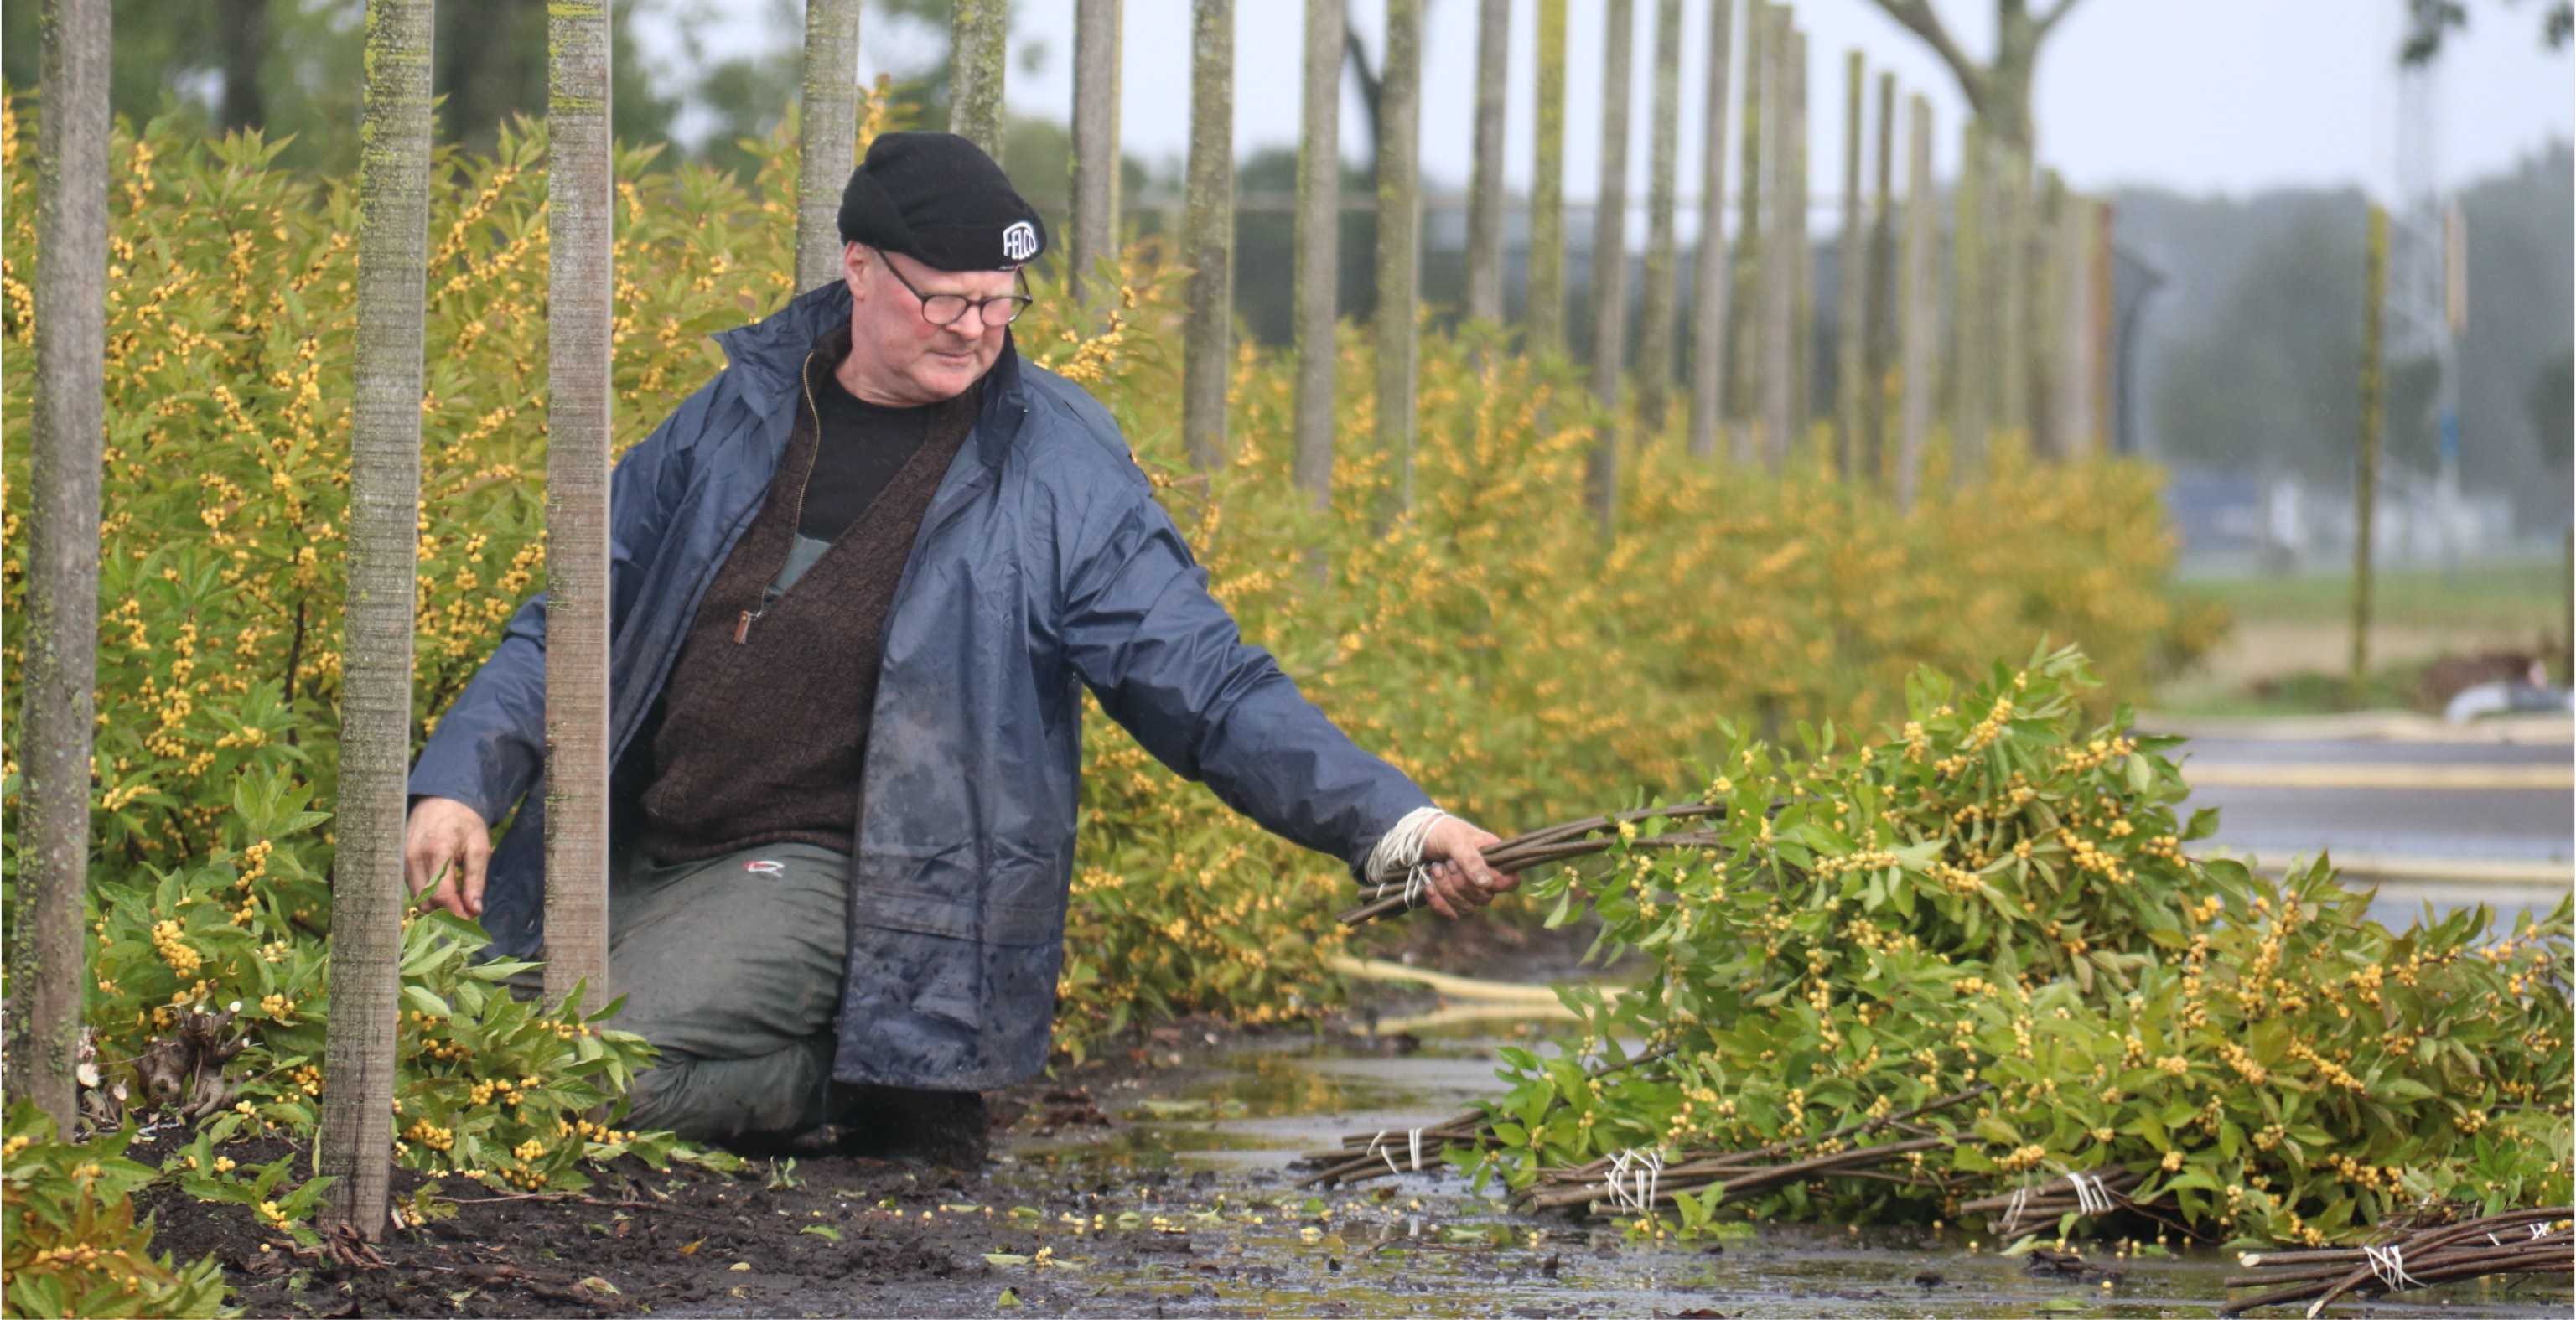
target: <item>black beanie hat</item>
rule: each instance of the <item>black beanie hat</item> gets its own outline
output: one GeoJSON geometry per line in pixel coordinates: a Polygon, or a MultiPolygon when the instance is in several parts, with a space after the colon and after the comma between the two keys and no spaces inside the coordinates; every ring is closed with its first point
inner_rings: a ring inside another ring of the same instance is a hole
{"type": "Polygon", "coordinates": [[[1046,247],[1046,232],[1040,214],[1018,195],[997,162],[967,138],[943,132],[897,132],[878,135],[845,188],[837,218],[841,239],[904,254],[942,271],[1013,270],[1033,260],[1046,247]]]}

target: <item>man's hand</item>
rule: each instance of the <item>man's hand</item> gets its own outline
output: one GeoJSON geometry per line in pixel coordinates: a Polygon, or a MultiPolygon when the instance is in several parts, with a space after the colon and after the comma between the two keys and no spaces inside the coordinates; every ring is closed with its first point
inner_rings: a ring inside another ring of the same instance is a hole
{"type": "Polygon", "coordinates": [[[482,913],[487,864],[491,851],[488,823],[469,805],[449,799],[423,796],[409,811],[405,848],[405,875],[414,899],[436,886],[428,905],[472,920],[482,913]]]}
{"type": "Polygon", "coordinates": [[[1484,862],[1481,849],[1498,841],[1498,836],[1457,818],[1444,816],[1434,822],[1423,838],[1422,862],[1431,867],[1428,894],[1430,906],[1445,917],[1455,918],[1490,903],[1495,896],[1517,887],[1518,876],[1496,872],[1484,862]]]}

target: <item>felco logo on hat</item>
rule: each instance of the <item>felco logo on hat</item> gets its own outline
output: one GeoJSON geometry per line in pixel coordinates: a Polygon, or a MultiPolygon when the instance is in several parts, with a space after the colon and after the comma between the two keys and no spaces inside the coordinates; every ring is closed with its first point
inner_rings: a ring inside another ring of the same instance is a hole
{"type": "Polygon", "coordinates": [[[1012,262],[1024,262],[1035,256],[1039,245],[1035,227],[1024,220],[1009,225],[1002,233],[1001,244],[1004,256],[1012,262]]]}

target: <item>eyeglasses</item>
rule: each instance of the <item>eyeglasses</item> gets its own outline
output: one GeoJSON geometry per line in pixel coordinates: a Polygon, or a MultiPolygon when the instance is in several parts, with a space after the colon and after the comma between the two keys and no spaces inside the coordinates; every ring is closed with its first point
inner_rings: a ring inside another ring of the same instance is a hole
{"type": "MultiPolygon", "coordinates": [[[[919,301],[924,319],[934,326],[950,327],[972,312],[977,315],[981,326],[987,329],[1009,324],[1014,321],[1034,302],[1034,298],[1023,292],[977,299],[950,293],[926,294],[906,279],[882,249],[872,249],[877,251],[883,267],[919,301]],[[996,308],[1002,313],[998,321],[994,315],[996,308]]],[[[1024,274],[1014,271],[1016,286],[1025,290],[1024,274]]]]}

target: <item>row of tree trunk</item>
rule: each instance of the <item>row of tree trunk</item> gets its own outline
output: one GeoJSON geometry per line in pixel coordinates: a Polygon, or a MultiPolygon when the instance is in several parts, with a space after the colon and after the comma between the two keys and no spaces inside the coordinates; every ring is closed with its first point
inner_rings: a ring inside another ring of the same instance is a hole
{"type": "MultiPolygon", "coordinates": [[[[2111,295],[2107,207],[2032,173],[2025,124],[2007,138],[1964,127],[1967,159],[1945,234],[1930,166],[1931,111],[1919,95],[1909,104],[1906,196],[1896,195],[1897,88],[1892,74],[1879,75],[1873,115],[1861,53],[1847,54],[1840,231],[1833,244],[1834,311],[1820,324],[1810,173],[1808,51],[1789,5],[1746,0],[1739,34],[1735,0],[1709,0],[1699,247],[1685,281],[1677,241],[1683,0],[1652,0],[1646,224],[1632,347],[1627,188],[1636,0],[1606,0],[1601,165],[1589,252],[1592,290],[1591,394],[1600,416],[1586,496],[1607,527],[1627,428],[1663,434],[1677,388],[1687,390],[1689,451],[1778,467],[1820,440],[1835,469],[1912,499],[1938,416],[1949,421],[1954,473],[1973,472],[1993,433],[2014,433],[2047,457],[2090,450],[2105,430],[2111,295]],[[1740,101],[1741,160],[1732,251],[1725,237],[1730,111],[1740,101]],[[1686,369],[1675,359],[1685,317],[1693,350],[1686,369]]],[[[1226,461],[1224,382],[1230,371],[1232,0],[1194,0],[1191,141],[1179,259],[1189,268],[1183,423],[1190,462],[1206,471],[1226,461]]],[[[1421,0],[1384,0],[1387,40],[1377,88],[1376,442],[1392,464],[1398,506],[1410,504],[1419,301],[1421,0]]],[[[1339,213],[1338,112],[1349,0],[1306,0],[1306,60],[1298,178],[1295,311],[1297,480],[1318,502],[1330,499],[1339,213]]],[[[1567,4],[1537,0],[1536,144],[1520,343],[1530,353],[1563,354],[1567,313],[1563,175],[1567,4]]],[[[1479,0],[1475,125],[1467,222],[1466,315],[1501,323],[1506,307],[1502,122],[1507,104],[1511,0],[1479,0]]],[[[1111,127],[1076,137],[1076,178],[1112,174],[1117,156],[1114,74],[1078,84],[1074,121],[1111,127]]],[[[1084,0],[1077,46],[1115,48],[1119,0],[1084,0]]],[[[1075,231],[1115,232],[1116,199],[1076,188],[1075,231]]],[[[1088,281],[1101,248],[1079,245],[1075,278],[1088,281]]]]}

